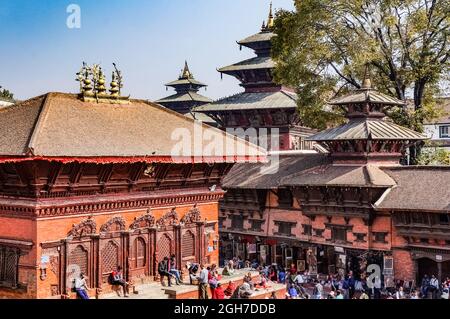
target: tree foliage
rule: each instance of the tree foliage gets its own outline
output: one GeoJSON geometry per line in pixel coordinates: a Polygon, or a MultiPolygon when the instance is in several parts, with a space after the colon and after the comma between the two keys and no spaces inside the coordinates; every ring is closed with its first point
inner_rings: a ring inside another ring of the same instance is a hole
{"type": "Polygon", "coordinates": [[[0,87],[0,97],[4,98],[5,99],[13,101],[14,100],[14,96],[13,93],[8,90],[4,89],[3,90],[1,86],[0,87]]]}
{"type": "Polygon", "coordinates": [[[417,164],[420,165],[450,165],[450,151],[440,148],[435,148],[433,149],[428,149],[421,152],[417,159],[417,164]]]}
{"type": "Polygon", "coordinates": [[[296,88],[299,95],[299,110],[305,125],[321,129],[342,120],[341,114],[326,109],[326,101],[351,89],[360,87],[368,65],[373,85],[381,91],[405,101],[410,96],[414,107],[409,109],[394,110],[391,116],[396,122],[421,131],[423,122],[439,115],[435,106],[434,97],[440,94],[441,84],[449,79],[449,67],[450,1],[446,0],[295,0],[296,11],[278,11],[275,23],[275,31],[278,36],[274,38],[274,58],[277,63],[275,77],[278,82],[296,88]]]}

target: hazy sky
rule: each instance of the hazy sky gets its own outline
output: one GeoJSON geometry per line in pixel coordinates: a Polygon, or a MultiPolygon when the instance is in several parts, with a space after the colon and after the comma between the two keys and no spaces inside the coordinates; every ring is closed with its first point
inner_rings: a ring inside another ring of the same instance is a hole
{"type": "MultiPolygon", "coordinates": [[[[199,92],[215,99],[242,91],[236,79],[228,76],[221,80],[217,68],[251,57],[254,53],[245,47],[241,52],[236,41],[258,32],[263,20],[267,19],[270,0],[80,0],[0,0],[0,85],[12,91],[17,99],[26,99],[49,91],[78,92],[78,83],[74,80],[83,60],[90,64],[101,63],[107,74],[109,80],[112,62],[116,62],[123,73],[125,81],[124,92],[136,98],[157,99],[169,94],[163,84],[177,78],[186,58],[196,79],[208,84],[208,90],[199,92]],[[66,11],[69,4],[77,4],[81,9],[81,29],[68,29],[66,22],[69,15],[66,11]]],[[[273,0],[274,8],[293,9],[293,0],[273,0]]]]}

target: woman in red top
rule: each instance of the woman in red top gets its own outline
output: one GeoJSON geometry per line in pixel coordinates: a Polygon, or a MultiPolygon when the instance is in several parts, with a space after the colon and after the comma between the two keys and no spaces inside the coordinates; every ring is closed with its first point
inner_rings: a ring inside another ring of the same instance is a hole
{"type": "Polygon", "coordinates": [[[225,299],[225,293],[220,283],[219,283],[216,289],[215,290],[215,298],[212,299],[222,300],[225,299]]]}
{"type": "Polygon", "coordinates": [[[232,282],[230,281],[228,286],[227,288],[224,292],[224,293],[227,297],[231,297],[234,292],[236,289],[236,285],[232,282]]]}

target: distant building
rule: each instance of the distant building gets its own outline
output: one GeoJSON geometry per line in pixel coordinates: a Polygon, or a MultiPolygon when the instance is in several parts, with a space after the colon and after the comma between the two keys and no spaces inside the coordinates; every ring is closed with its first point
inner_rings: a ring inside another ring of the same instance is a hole
{"type": "Polygon", "coordinates": [[[437,119],[430,123],[425,123],[424,128],[427,135],[430,139],[430,146],[433,147],[443,148],[444,149],[450,151],[450,97],[438,99],[438,104],[442,106],[444,113],[441,117],[437,119]]]}
{"type": "Polygon", "coordinates": [[[194,119],[202,121],[211,125],[215,126],[215,122],[205,114],[193,112],[193,108],[212,102],[210,98],[201,95],[197,92],[202,88],[206,88],[208,86],[200,82],[195,79],[189,68],[187,61],[182,72],[178,79],[166,84],[166,87],[175,89],[176,94],[166,97],[154,102],[194,119]]]}
{"type": "Polygon", "coordinates": [[[281,150],[297,150],[312,149],[314,143],[304,140],[307,136],[311,135],[314,131],[301,125],[296,102],[297,96],[292,89],[275,83],[273,77],[273,71],[276,63],[271,59],[272,45],[271,40],[276,35],[273,31],[274,19],[271,6],[267,24],[263,23],[261,31],[238,42],[241,47],[246,47],[255,51],[256,57],[228,66],[219,69],[219,73],[233,76],[241,82],[244,92],[220,99],[210,104],[206,104],[195,108],[195,112],[204,113],[217,122],[219,127],[223,129],[255,129],[259,139],[266,128],[269,136],[276,135],[275,130],[278,130],[279,135],[276,140],[279,145],[272,145],[270,136],[267,142],[267,148],[274,151],[281,150]]]}

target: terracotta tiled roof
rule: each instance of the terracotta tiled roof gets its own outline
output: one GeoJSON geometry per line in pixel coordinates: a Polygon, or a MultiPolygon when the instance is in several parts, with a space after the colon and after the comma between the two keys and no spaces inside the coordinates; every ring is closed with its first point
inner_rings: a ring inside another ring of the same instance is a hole
{"type": "Polygon", "coordinates": [[[296,154],[292,155],[281,155],[278,162],[273,161],[273,166],[266,164],[259,163],[251,164],[236,164],[224,179],[223,184],[224,188],[260,189],[272,189],[283,186],[282,179],[298,172],[310,169],[317,166],[329,164],[330,160],[328,156],[323,154],[296,154]]]}
{"type": "Polygon", "coordinates": [[[387,174],[382,171],[379,167],[372,165],[327,165],[317,166],[308,170],[297,173],[283,179],[281,184],[288,186],[341,186],[356,187],[360,186],[381,187],[390,187],[395,185],[395,181],[387,174]]]}
{"type": "Polygon", "coordinates": [[[428,166],[404,166],[402,167],[381,168],[384,172],[392,177],[396,182],[397,186],[392,188],[376,206],[377,209],[390,210],[410,210],[433,211],[445,211],[450,212],[450,189],[449,185],[450,179],[450,167],[428,166]]]}
{"type": "Polygon", "coordinates": [[[195,121],[175,112],[153,103],[141,100],[130,100],[130,104],[119,104],[84,102],[75,95],[60,93],[49,93],[42,96],[22,102],[10,107],[0,110],[0,157],[19,157],[23,156],[40,157],[86,158],[93,157],[135,157],[162,158],[172,159],[173,146],[180,142],[181,136],[191,136],[188,145],[192,146],[183,154],[183,158],[196,161],[195,156],[212,158],[216,161],[228,161],[243,160],[250,154],[264,157],[264,150],[219,130],[206,125],[201,126],[203,133],[223,141],[224,145],[210,154],[204,154],[204,148],[211,143],[200,138],[200,147],[194,147],[195,121]],[[227,142],[242,146],[242,150],[225,148],[227,142]],[[180,129],[178,138],[174,140],[171,136],[180,129]]]}

